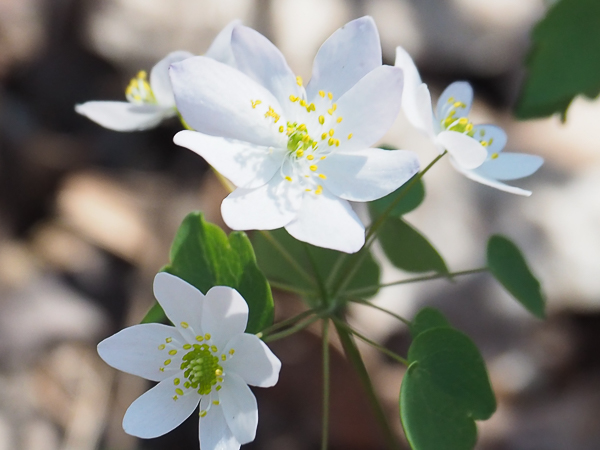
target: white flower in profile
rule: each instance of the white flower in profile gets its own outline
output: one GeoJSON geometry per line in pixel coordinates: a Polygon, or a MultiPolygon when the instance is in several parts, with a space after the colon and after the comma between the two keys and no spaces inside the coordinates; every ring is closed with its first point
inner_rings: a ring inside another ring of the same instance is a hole
{"type": "Polygon", "coordinates": [[[176,428],[199,407],[199,438],[201,450],[235,450],[254,439],[258,421],[257,401],[248,386],[270,387],[277,383],[281,362],[257,336],[245,333],[248,316],[248,305],[235,289],[222,286],[213,287],[205,295],[181,279],[163,272],[156,275],[154,282],[154,295],[175,327],[158,324],[144,324],[128,327],[98,344],[98,353],[108,364],[118,369],[159,383],[132,403],[123,418],[123,428],[129,434],[142,438],[158,437],[176,428]]]}
{"type": "MultiPolygon", "coordinates": [[[[155,65],[151,70],[149,80],[146,71],[140,71],[131,81],[127,87],[125,93],[126,101],[91,101],[76,105],[75,110],[103,127],[117,131],[139,131],[156,127],[164,120],[178,115],[176,107],[168,71],[171,64],[192,57],[192,53],[185,51],[176,51],[169,54],[155,65]]],[[[233,65],[234,61],[230,46],[231,31],[240,21],[234,21],[227,25],[217,36],[205,55],[226,64],[233,65]]]]}
{"type": "Polygon", "coordinates": [[[405,79],[402,103],[402,109],[406,117],[411,124],[430,138],[440,153],[447,150],[455,164],[467,170],[474,169],[483,163],[488,155],[480,140],[474,138],[473,125],[468,118],[473,99],[473,90],[468,82],[455,82],[448,86],[444,91],[438,101],[435,115],[433,112],[430,92],[426,84],[422,82],[418,71],[410,55],[401,47],[397,47],[395,66],[404,69],[405,79]]]}
{"type": "Polygon", "coordinates": [[[237,189],[223,201],[221,211],[227,226],[237,230],[285,228],[295,238],[315,245],[351,253],[358,251],[364,244],[364,226],[347,201],[365,202],[380,198],[395,190],[413,176],[419,169],[417,157],[409,151],[391,151],[369,148],[389,129],[399,112],[403,80],[402,69],[382,65],[378,32],[372,19],[365,17],[351,22],[336,31],[320,48],[315,58],[311,80],[305,88],[302,79],[294,75],[280,51],[262,35],[248,27],[238,26],[233,29],[231,44],[238,71],[206,57],[194,57],[171,66],[171,77],[177,106],[184,119],[195,131],[182,131],[175,136],[174,143],[188,148],[205,158],[216,170],[233,182],[237,189]]]}
{"type": "Polygon", "coordinates": [[[451,161],[455,168],[469,178],[482,184],[507,192],[519,195],[530,196],[532,192],[500,182],[502,181],[518,179],[531,175],[540,168],[544,161],[542,157],[536,155],[502,152],[507,142],[506,133],[500,128],[493,125],[475,125],[473,129],[474,137],[481,139],[487,151],[487,157],[483,164],[474,169],[466,169],[452,160],[451,161]]]}

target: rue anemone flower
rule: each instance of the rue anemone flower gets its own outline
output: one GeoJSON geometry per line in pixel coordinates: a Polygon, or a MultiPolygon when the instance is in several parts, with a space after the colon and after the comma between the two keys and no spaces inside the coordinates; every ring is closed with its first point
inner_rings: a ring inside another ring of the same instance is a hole
{"type": "Polygon", "coordinates": [[[248,318],[248,305],[235,289],[223,286],[215,286],[204,295],[194,287],[174,276],[164,272],[156,275],[154,283],[155,296],[174,326],[153,323],[136,325],[125,329],[99,343],[97,352],[108,364],[122,371],[159,383],[134,401],[125,413],[122,426],[127,433],[142,438],[158,437],[177,427],[199,407],[199,438],[201,450],[235,450],[254,439],[258,421],[257,401],[248,386],[270,387],[277,383],[281,362],[256,335],[244,333],[248,318]]]}
{"type": "MultiPolygon", "coordinates": [[[[140,71],[130,82],[125,91],[126,101],[91,101],[76,105],[75,110],[93,121],[106,128],[124,132],[145,130],[158,126],[163,120],[176,116],[177,111],[168,72],[169,66],[173,63],[184,60],[192,56],[192,53],[185,51],[174,51],[161,60],[151,69],[149,78],[146,71],[140,71]]],[[[231,31],[240,21],[234,21],[229,24],[218,34],[205,55],[226,64],[234,64],[230,46],[231,31]]]]}
{"type": "Polygon", "coordinates": [[[194,57],[171,66],[171,78],[178,109],[191,129],[177,133],[174,142],[196,152],[237,187],[222,203],[222,215],[228,227],[239,230],[284,228],[297,239],[314,245],[352,253],[357,251],[364,245],[364,226],[348,203],[373,201],[394,191],[419,171],[418,158],[411,152],[400,150],[391,151],[369,147],[381,138],[397,117],[402,96],[403,74],[400,68],[382,65],[379,35],[371,17],[363,17],[341,27],[321,46],[315,58],[311,80],[305,87],[302,78],[295,76],[279,50],[261,34],[245,26],[235,26],[230,42],[238,70],[206,57],[194,57]]]}

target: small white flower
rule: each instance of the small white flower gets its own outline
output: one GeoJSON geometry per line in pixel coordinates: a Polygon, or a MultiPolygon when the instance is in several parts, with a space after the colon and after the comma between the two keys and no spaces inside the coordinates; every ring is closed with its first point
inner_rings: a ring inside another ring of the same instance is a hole
{"type": "Polygon", "coordinates": [[[432,110],[431,96],[426,84],[422,82],[418,71],[411,57],[402,47],[397,47],[395,66],[403,69],[405,76],[404,90],[402,101],[402,109],[410,123],[416,128],[425,133],[432,141],[440,153],[446,150],[457,165],[467,170],[476,168],[483,163],[488,154],[478,139],[473,138],[473,125],[467,118],[472,104],[473,92],[468,82],[457,82],[453,83],[445,89],[438,101],[435,116],[432,110]]]}
{"type": "Polygon", "coordinates": [[[397,46],[395,66],[403,68],[405,75],[405,82],[402,103],[402,109],[411,124],[429,136],[437,147],[441,154],[447,148],[453,168],[474,181],[514,194],[529,196],[531,192],[502,183],[498,180],[510,180],[522,178],[533,174],[543,163],[543,158],[534,155],[510,153],[500,153],[508,141],[505,132],[499,127],[492,125],[475,125],[467,119],[473,99],[473,90],[468,82],[455,82],[448,86],[439,98],[435,114],[432,113],[431,98],[426,84],[422,82],[414,62],[403,48],[397,46]]]}
{"type": "Polygon", "coordinates": [[[270,387],[277,383],[281,362],[256,335],[244,333],[248,317],[248,305],[235,289],[222,286],[212,287],[205,296],[195,288],[179,278],[163,272],[156,275],[154,283],[154,294],[174,327],[160,324],[146,324],[136,325],[125,329],[98,344],[98,354],[110,365],[118,369],[159,383],[132,403],[125,414],[122,426],[127,433],[142,438],[158,437],[177,427],[200,406],[199,439],[201,450],[235,450],[254,439],[258,421],[257,401],[248,386],[270,387]]]}
{"type": "Polygon", "coordinates": [[[182,131],[176,135],[174,141],[204,157],[212,166],[235,184],[238,188],[223,201],[221,211],[227,225],[236,230],[285,228],[295,238],[319,246],[351,253],[358,251],[364,244],[364,227],[347,201],[370,201],[385,196],[399,187],[418,171],[419,163],[414,153],[368,148],[388,131],[399,111],[403,80],[402,69],[382,65],[378,32],[372,19],[365,17],[351,22],[335,32],[321,47],[315,58],[312,77],[305,89],[301,78],[294,75],[279,50],[260,33],[239,25],[233,29],[231,43],[237,70],[204,57],[195,57],[171,66],[171,77],[178,109],[187,123],[196,131],[182,131]]]}
{"type": "Polygon", "coordinates": [[[507,192],[519,195],[530,196],[532,192],[500,182],[500,180],[512,180],[522,178],[530,175],[537,171],[544,161],[542,157],[534,155],[502,152],[507,140],[506,134],[501,128],[491,125],[475,125],[473,129],[475,137],[481,138],[487,151],[487,158],[482,165],[474,169],[469,170],[462,167],[453,160],[450,161],[456,169],[467,177],[482,184],[507,192]]]}
{"type": "MultiPolygon", "coordinates": [[[[177,111],[168,72],[169,66],[173,63],[187,59],[194,55],[186,51],[176,51],[169,54],[155,65],[151,70],[149,81],[146,71],[141,71],[132,79],[125,92],[127,102],[117,101],[91,101],[76,105],[75,110],[103,127],[117,131],[133,131],[144,130],[156,127],[164,120],[177,115],[177,111]]],[[[231,31],[240,21],[234,21],[229,24],[219,33],[206,53],[207,56],[224,63],[232,65],[234,61],[230,46],[231,31]]]]}

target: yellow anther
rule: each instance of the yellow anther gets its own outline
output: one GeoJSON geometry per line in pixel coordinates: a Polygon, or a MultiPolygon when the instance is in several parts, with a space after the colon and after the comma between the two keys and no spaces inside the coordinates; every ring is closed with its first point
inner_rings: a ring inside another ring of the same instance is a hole
{"type": "Polygon", "coordinates": [[[224,353],[222,356],[221,354],[221,359],[222,361],[226,361],[227,357],[224,353]]]}
{"type": "Polygon", "coordinates": [[[182,328],[186,329],[189,328],[189,324],[186,322],[181,322],[180,324],[182,328]]]}
{"type": "Polygon", "coordinates": [[[138,78],[142,79],[146,79],[147,77],[147,72],[143,70],[142,70],[138,72],[137,77],[138,78]]]}
{"type": "Polygon", "coordinates": [[[164,361],[164,365],[167,366],[172,363],[171,359],[168,359],[164,361]]]}
{"type": "Polygon", "coordinates": [[[184,394],[182,389],[178,388],[176,389],[175,390],[175,391],[178,395],[182,396],[184,394]]]}
{"type": "Polygon", "coordinates": [[[333,115],[334,110],[332,109],[328,109],[327,112],[331,115],[333,115]]]}
{"type": "Polygon", "coordinates": [[[488,142],[490,144],[488,145],[492,145],[493,141],[493,138],[490,138],[488,142]]]}
{"type": "Polygon", "coordinates": [[[220,385],[215,388],[216,391],[220,391],[222,388],[222,386],[220,385]]]}
{"type": "Polygon", "coordinates": [[[320,89],[319,94],[323,99],[325,96],[325,92],[322,90],[321,91],[320,89]]]}
{"type": "Polygon", "coordinates": [[[158,347],[159,350],[164,350],[166,346],[164,345],[166,344],[160,344],[158,347]]]}
{"type": "Polygon", "coordinates": [[[180,384],[180,380],[179,378],[175,378],[174,381],[174,385],[177,386],[180,384]]]}
{"type": "Polygon", "coordinates": [[[494,153],[491,155],[491,159],[496,159],[500,156],[499,155],[498,153],[494,153]]]}
{"type": "Polygon", "coordinates": [[[335,139],[335,145],[338,146],[340,145],[340,141],[337,139],[335,139]]]}
{"type": "Polygon", "coordinates": [[[313,165],[309,166],[309,169],[314,172],[315,171],[319,168],[318,167],[317,165],[313,165]]]}
{"type": "Polygon", "coordinates": [[[463,105],[463,103],[461,102],[455,102],[453,105],[454,108],[462,107],[463,105]]]}
{"type": "Polygon", "coordinates": [[[320,115],[318,119],[320,124],[323,125],[325,120],[325,119],[323,115],[320,115]]]}
{"type": "Polygon", "coordinates": [[[170,337],[169,337],[165,339],[166,343],[170,343],[172,342],[172,338],[170,337]]]}
{"type": "Polygon", "coordinates": [[[334,138],[330,138],[328,141],[328,145],[331,146],[333,146],[335,144],[335,140],[334,138]]]}
{"type": "Polygon", "coordinates": [[[174,401],[177,401],[178,400],[178,396],[176,395],[172,397],[174,401]]]}
{"type": "Polygon", "coordinates": [[[291,177],[290,176],[286,176],[285,179],[290,182],[291,182],[293,181],[291,177]]]}
{"type": "Polygon", "coordinates": [[[488,146],[488,142],[484,141],[482,141],[480,142],[483,147],[487,147],[488,146]]]}
{"type": "Polygon", "coordinates": [[[265,114],[265,118],[271,117],[274,119],[274,123],[277,123],[280,118],[280,115],[276,113],[274,109],[273,109],[270,105],[268,110],[265,114]]]}
{"type": "Polygon", "coordinates": [[[338,117],[337,122],[337,123],[341,123],[343,119],[342,117],[338,117]]]}
{"type": "Polygon", "coordinates": [[[168,352],[170,356],[171,355],[172,356],[177,354],[177,350],[175,349],[173,349],[168,352]]]}
{"type": "Polygon", "coordinates": [[[284,130],[284,127],[282,126],[279,127],[279,131],[281,134],[284,130]]]}
{"type": "Polygon", "coordinates": [[[296,156],[299,157],[299,158],[303,156],[304,152],[301,148],[300,151],[299,149],[296,153],[296,156]]]}
{"type": "Polygon", "coordinates": [[[327,133],[323,133],[321,136],[321,139],[324,140],[326,139],[328,135],[327,133]]]}
{"type": "Polygon", "coordinates": [[[325,176],[327,175],[321,174],[317,175],[320,177],[318,178],[324,179],[328,178],[325,176]]]}
{"type": "Polygon", "coordinates": [[[216,346],[214,345],[213,344],[210,348],[212,352],[217,352],[218,350],[216,346]]]}
{"type": "Polygon", "coordinates": [[[303,82],[303,81],[301,76],[297,76],[296,79],[296,83],[299,85],[297,86],[302,86],[303,82]]]}
{"type": "Polygon", "coordinates": [[[308,134],[304,136],[303,136],[301,140],[303,141],[301,142],[307,143],[309,142],[311,138],[310,137],[308,134]]]}
{"type": "Polygon", "coordinates": [[[198,342],[202,342],[204,339],[204,337],[200,335],[199,335],[195,338],[198,342]]]}
{"type": "Polygon", "coordinates": [[[458,123],[461,125],[465,125],[468,124],[468,119],[463,117],[464,118],[460,118],[458,123]]]}
{"type": "Polygon", "coordinates": [[[319,159],[323,160],[326,159],[326,156],[323,156],[319,159]]]}
{"type": "Polygon", "coordinates": [[[296,102],[299,98],[293,95],[290,95],[289,98],[291,102],[296,102]]]}
{"type": "Polygon", "coordinates": [[[215,401],[212,401],[212,404],[216,406],[217,406],[221,403],[217,400],[213,400],[215,401]]]}
{"type": "Polygon", "coordinates": [[[192,348],[191,344],[184,344],[183,347],[183,349],[188,350],[192,348]]]}
{"type": "Polygon", "coordinates": [[[223,371],[220,369],[216,369],[215,371],[215,375],[219,377],[223,374],[223,371]]]}
{"type": "Polygon", "coordinates": [[[229,352],[230,355],[232,355],[236,352],[235,351],[234,349],[230,349],[229,352]]]}
{"type": "Polygon", "coordinates": [[[315,149],[316,149],[317,145],[318,145],[316,141],[313,141],[311,144],[312,148],[315,149]]]}
{"type": "Polygon", "coordinates": [[[322,186],[320,185],[319,184],[316,190],[315,189],[315,194],[318,195],[322,194],[323,190],[322,186]]]}
{"type": "Polygon", "coordinates": [[[333,98],[333,94],[331,92],[327,92],[329,93],[327,94],[329,99],[332,100],[333,98]]]}
{"type": "Polygon", "coordinates": [[[311,189],[308,188],[304,190],[307,192],[311,192],[311,189]]]}
{"type": "Polygon", "coordinates": [[[330,129],[328,134],[330,135],[328,136],[333,136],[334,134],[334,129],[332,129],[334,128],[330,129]]]}
{"type": "Polygon", "coordinates": [[[210,340],[211,338],[211,334],[207,333],[204,335],[204,337],[206,340],[210,340]]]}
{"type": "Polygon", "coordinates": [[[253,109],[257,107],[256,106],[260,105],[263,102],[260,100],[251,100],[251,104],[253,109]]]}
{"type": "Polygon", "coordinates": [[[453,97],[449,97],[447,101],[449,103],[453,103],[455,100],[455,98],[453,97]]]}
{"type": "Polygon", "coordinates": [[[336,111],[337,109],[337,104],[335,103],[333,103],[332,107],[333,111],[336,111]]]}
{"type": "Polygon", "coordinates": [[[307,105],[307,103],[304,99],[300,101],[300,105],[304,107],[308,106],[307,105]]]}
{"type": "Polygon", "coordinates": [[[311,103],[311,104],[307,106],[307,112],[315,111],[316,108],[315,107],[314,103],[311,103]]]}
{"type": "Polygon", "coordinates": [[[159,371],[164,372],[164,367],[160,367],[159,370],[159,371]]]}
{"type": "Polygon", "coordinates": [[[468,123],[465,129],[466,132],[467,130],[467,132],[472,130],[473,129],[473,125],[472,123],[468,123]]]}
{"type": "Polygon", "coordinates": [[[309,159],[311,162],[314,158],[314,155],[310,154],[307,156],[308,161],[309,159]]]}
{"type": "Polygon", "coordinates": [[[306,131],[306,126],[305,124],[301,124],[298,128],[299,131],[306,131]]]}
{"type": "Polygon", "coordinates": [[[201,411],[199,415],[203,418],[204,417],[207,415],[207,411],[203,410],[204,411],[201,411]]]}

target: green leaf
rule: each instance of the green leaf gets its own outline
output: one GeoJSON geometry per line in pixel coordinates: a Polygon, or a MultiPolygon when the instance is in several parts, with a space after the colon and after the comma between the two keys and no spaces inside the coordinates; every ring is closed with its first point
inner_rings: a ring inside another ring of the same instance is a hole
{"type": "Polygon", "coordinates": [[[449,323],[443,314],[437,309],[430,307],[426,307],[420,310],[412,322],[410,329],[411,336],[415,339],[421,333],[430,329],[442,327],[450,327],[449,323]]]}
{"type": "Polygon", "coordinates": [[[402,423],[407,438],[413,450],[471,450],[474,446],[478,435],[474,420],[487,420],[496,410],[496,403],[483,360],[476,346],[465,334],[448,327],[425,330],[417,336],[409,350],[408,358],[411,363],[402,381],[400,397],[400,410],[402,423]]]}
{"type": "Polygon", "coordinates": [[[391,216],[400,217],[415,209],[421,204],[425,197],[425,187],[422,178],[417,181],[412,185],[410,185],[412,178],[395,191],[379,199],[369,203],[370,216],[374,219],[382,215],[400,194],[404,197],[395,205],[390,214],[391,216]]]}
{"type": "Polygon", "coordinates": [[[425,272],[434,271],[440,273],[448,273],[448,270],[443,259],[429,241],[416,230],[407,223],[401,219],[393,217],[388,217],[379,230],[378,237],[385,253],[389,260],[398,268],[411,272],[425,272]]]}
{"type": "MultiPolygon", "coordinates": [[[[286,250],[297,263],[309,273],[312,274],[311,265],[306,248],[311,252],[312,258],[316,264],[318,272],[323,280],[327,280],[336,262],[340,256],[345,255],[345,262],[338,274],[338,278],[343,275],[357,257],[359,257],[359,253],[349,255],[336,251],[313,246],[299,241],[289,235],[285,229],[279,229],[268,232],[286,250]]],[[[253,237],[253,241],[259,266],[269,279],[287,284],[304,290],[315,291],[315,287],[297,273],[293,266],[288,262],[268,239],[260,233],[256,233],[253,237]]],[[[379,284],[380,274],[380,269],[370,251],[346,289],[360,289],[379,284]]],[[[363,295],[366,297],[373,296],[379,288],[375,288],[370,292],[363,295]]]]}
{"type": "Polygon", "coordinates": [[[545,300],[541,290],[540,283],[532,273],[529,268],[522,254],[515,244],[505,237],[498,235],[494,235],[489,239],[487,247],[487,265],[493,275],[514,297],[518,301],[529,311],[537,317],[543,319],[545,316],[545,300]]]}
{"type": "Polygon", "coordinates": [[[569,105],[575,96],[582,94],[594,99],[600,92],[600,45],[600,2],[596,0],[561,0],[554,5],[537,25],[532,34],[532,48],[527,60],[528,75],[521,92],[515,113],[517,117],[524,119],[548,116],[559,112],[564,116],[569,105]]]}
{"type": "Polygon", "coordinates": [[[177,232],[171,248],[170,262],[163,270],[185,280],[205,294],[213,286],[229,286],[236,289],[249,305],[249,317],[246,332],[256,333],[273,323],[273,300],[269,284],[257,265],[252,245],[244,232],[232,232],[228,237],[221,228],[205,221],[201,213],[195,211],[185,218],[177,232]]]}

